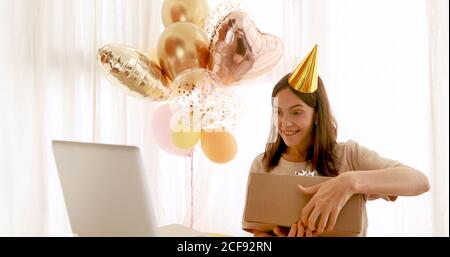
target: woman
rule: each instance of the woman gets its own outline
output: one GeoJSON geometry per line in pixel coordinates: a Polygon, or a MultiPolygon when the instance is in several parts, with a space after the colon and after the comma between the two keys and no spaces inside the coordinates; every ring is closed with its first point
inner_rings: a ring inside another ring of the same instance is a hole
{"type": "MultiPolygon", "coordinates": [[[[265,152],[254,159],[250,172],[268,172],[278,174],[295,174],[296,171],[308,169],[313,170],[316,175],[334,177],[325,182],[306,188],[299,186],[299,190],[306,194],[311,194],[312,198],[302,210],[301,219],[289,228],[275,227],[272,233],[259,231],[243,221],[243,229],[251,232],[256,236],[312,236],[333,230],[339,212],[353,194],[364,194],[368,200],[383,198],[389,201],[393,201],[399,196],[412,196],[421,194],[429,190],[429,185],[427,177],[419,171],[393,160],[385,158],[353,141],[342,143],[337,143],[337,125],[330,108],[327,96],[322,80],[318,77],[316,90],[312,93],[303,93],[293,88],[289,83],[289,73],[277,83],[272,92],[274,113],[277,117],[276,126],[277,131],[275,139],[267,144],[265,152]]],[[[367,229],[367,216],[364,208],[363,229],[361,236],[365,236],[367,229]]]]}

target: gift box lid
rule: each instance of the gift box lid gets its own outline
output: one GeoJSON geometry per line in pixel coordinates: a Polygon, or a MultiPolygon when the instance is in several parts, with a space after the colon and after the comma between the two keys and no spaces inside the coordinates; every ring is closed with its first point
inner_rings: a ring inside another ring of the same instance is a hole
{"type": "MultiPolygon", "coordinates": [[[[331,177],[315,176],[281,175],[266,173],[250,173],[244,216],[246,223],[250,224],[253,229],[257,228],[262,231],[272,230],[275,225],[289,227],[300,219],[302,208],[307,204],[312,195],[305,195],[299,190],[297,184],[306,187],[312,186],[332,178],[331,177]]],[[[330,235],[356,235],[360,234],[363,228],[362,221],[363,210],[365,203],[363,195],[359,194],[354,194],[340,211],[333,231],[328,233],[330,235]]]]}

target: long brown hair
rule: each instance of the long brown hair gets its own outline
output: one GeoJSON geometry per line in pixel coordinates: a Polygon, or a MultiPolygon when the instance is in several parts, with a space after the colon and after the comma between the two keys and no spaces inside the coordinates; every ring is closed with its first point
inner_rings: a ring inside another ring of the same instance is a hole
{"type": "MultiPolygon", "coordinates": [[[[335,162],[335,154],[333,149],[336,144],[337,136],[337,123],[332,113],[326,92],[321,77],[318,78],[318,89],[313,93],[302,93],[294,89],[289,85],[288,80],[289,74],[287,74],[276,84],[272,92],[272,98],[276,96],[282,89],[288,88],[304,102],[315,110],[317,122],[314,124],[313,133],[313,143],[308,150],[307,156],[307,160],[311,160],[312,168],[317,170],[320,175],[327,176],[337,176],[338,173],[335,162]]],[[[282,155],[286,151],[287,147],[280,135],[278,134],[274,143],[267,143],[263,159],[263,163],[266,167],[268,171],[277,166],[282,155]]]]}

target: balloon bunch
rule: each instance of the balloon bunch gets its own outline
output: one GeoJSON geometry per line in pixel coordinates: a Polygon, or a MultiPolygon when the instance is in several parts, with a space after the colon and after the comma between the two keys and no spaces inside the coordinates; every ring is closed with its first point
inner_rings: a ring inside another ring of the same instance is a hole
{"type": "Polygon", "coordinates": [[[205,30],[208,17],[209,8],[206,0],[165,0],[162,5],[161,16],[165,28],[159,38],[156,49],[149,50],[148,54],[128,46],[116,44],[108,44],[98,50],[98,60],[111,83],[125,90],[128,94],[154,101],[168,101],[155,111],[152,121],[153,132],[157,143],[164,150],[175,155],[186,156],[191,154],[194,146],[200,141],[202,150],[209,159],[217,163],[225,163],[233,159],[237,152],[237,143],[233,135],[227,131],[236,124],[240,112],[239,101],[235,95],[230,92],[228,86],[256,77],[271,69],[281,57],[283,52],[283,45],[280,39],[272,35],[261,33],[246,13],[238,10],[232,11],[221,17],[209,37],[205,30]]]}

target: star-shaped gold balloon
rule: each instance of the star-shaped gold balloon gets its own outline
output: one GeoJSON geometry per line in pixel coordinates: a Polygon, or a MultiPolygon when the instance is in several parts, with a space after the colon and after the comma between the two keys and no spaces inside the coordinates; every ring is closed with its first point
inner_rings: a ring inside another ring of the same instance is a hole
{"type": "Polygon", "coordinates": [[[288,79],[289,85],[298,91],[304,93],[314,93],[317,89],[318,78],[317,69],[317,50],[318,46],[317,43],[310,52],[302,61],[291,74],[288,79]]]}

